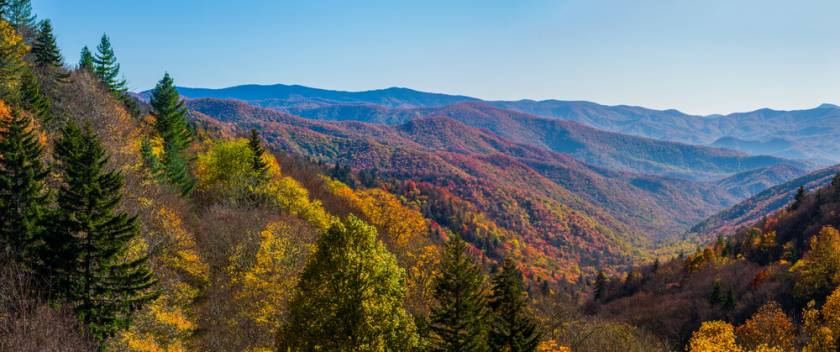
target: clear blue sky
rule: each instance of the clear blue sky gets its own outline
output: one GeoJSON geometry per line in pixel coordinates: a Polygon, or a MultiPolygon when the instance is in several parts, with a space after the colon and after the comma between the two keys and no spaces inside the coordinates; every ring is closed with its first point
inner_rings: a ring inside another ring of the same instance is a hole
{"type": "Polygon", "coordinates": [[[76,63],[83,44],[94,48],[103,31],[110,35],[124,73],[134,91],[148,89],[168,70],[180,86],[221,87],[249,83],[284,83],[345,90],[362,90],[398,86],[428,91],[470,95],[488,99],[582,99],[608,104],[628,104],[659,108],[675,108],[692,113],[720,113],[750,110],[765,106],[782,109],[811,107],[823,102],[840,102],[840,1],[782,0],[624,0],[526,0],[484,1],[430,0],[416,1],[312,0],[290,1],[152,0],[32,0],[39,18],[52,18],[67,62],[76,63]]]}

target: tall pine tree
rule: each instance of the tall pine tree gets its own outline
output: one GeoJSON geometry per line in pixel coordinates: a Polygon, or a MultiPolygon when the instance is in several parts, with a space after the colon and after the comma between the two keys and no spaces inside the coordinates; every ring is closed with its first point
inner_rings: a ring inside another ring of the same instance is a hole
{"type": "Polygon", "coordinates": [[[139,232],[137,218],[116,210],[121,200],[123,181],[121,174],[107,168],[108,156],[94,133],[88,128],[81,130],[71,122],[62,132],[61,138],[55,145],[55,152],[64,181],[58,193],[56,214],[48,232],[44,254],[45,270],[51,279],[56,294],[73,306],[79,318],[87,327],[92,336],[102,341],[127,326],[129,314],[157,296],[151,290],[155,283],[147,263],[148,257],[130,253],[130,245],[139,232]]]}
{"type": "Polygon", "coordinates": [[[8,12],[9,0],[0,0],[0,20],[5,20],[8,12]]]}
{"type": "Polygon", "coordinates": [[[317,241],[317,248],[300,277],[298,291],[290,303],[289,323],[279,332],[278,351],[411,351],[417,346],[418,340],[412,318],[404,311],[403,302],[405,291],[405,273],[398,265],[396,259],[377,238],[376,229],[351,215],[342,223],[336,223],[317,241]]]}
{"type": "Polygon", "coordinates": [[[261,175],[265,175],[268,167],[266,163],[263,159],[263,157],[265,150],[262,146],[261,139],[256,129],[252,128],[250,132],[249,143],[249,147],[253,153],[252,167],[257,173],[261,175]]]}
{"type": "Polygon", "coordinates": [[[81,51],[80,56],[80,60],[77,69],[82,69],[87,70],[92,73],[95,73],[95,68],[94,59],[93,55],[87,46],[84,46],[81,51]]]}
{"type": "Polygon", "coordinates": [[[494,277],[492,281],[492,294],[490,300],[490,306],[493,312],[493,319],[489,335],[491,350],[495,352],[512,352],[535,351],[539,343],[541,336],[536,322],[528,309],[522,281],[522,274],[511,260],[505,260],[501,269],[494,277]]]}
{"type": "Polygon", "coordinates": [[[24,109],[34,114],[42,124],[48,124],[52,119],[51,106],[51,102],[41,90],[40,85],[36,76],[31,71],[27,70],[22,79],[20,90],[20,106],[24,109]]]}
{"type": "Polygon", "coordinates": [[[31,0],[9,0],[6,9],[6,19],[17,29],[22,29],[26,27],[31,29],[36,27],[36,17],[32,12],[31,0]]]}
{"type": "Polygon", "coordinates": [[[0,240],[7,253],[21,260],[29,261],[35,257],[36,248],[40,245],[40,238],[43,234],[43,217],[47,206],[48,196],[46,185],[48,170],[43,161],[44,149],[40,142],[39,135],[34,129],[33,121],[28,114],[11,109],[0,101],[0,240]]]}
{"type": "Polygon", "coordinates": [[[436,351],[488,351],[489,347],[487,343],[489,316],[489,309],[485,291],[485,280],[480,268],[476,265],[466,251],[466,243],[459,239],[451,239],[447,245],[441,261],[441,271],[436,280],[434,293],[435,304],[432,308],[430,326],[432,348],[436,351]]]}
{"type": "Polygon", "coordinates": [[[107,87],[112,92],[119,97],[123,95],[127,90],[126,81],[120,78],[120,67],[113,49],[109,38],[107,34],[103,34],[100,43],[97,47],[97,52],[93,59],[94,72],[107,87]]]}
{"type": "Polygon", "coordinates": [[[63,58],[58,48],[51,23],[50,19],[46,19],[41,22],[39,30],[31,52],[33,54],[35,64],[39,67],[58,68],[63,67],[63,58]]]}
{"type": "Polygon", "coordinates": [[[170,75],[166,73],[153,90],[150,102],[156,119],[155,126],[164,143],[164,153],[162,162],[165,176],[184,194],[190,193],[195,184],[192,176],[189,172],[187,150],[192,139],[192,134],[189,128],[186,118],[187,111],[170,75]]]}

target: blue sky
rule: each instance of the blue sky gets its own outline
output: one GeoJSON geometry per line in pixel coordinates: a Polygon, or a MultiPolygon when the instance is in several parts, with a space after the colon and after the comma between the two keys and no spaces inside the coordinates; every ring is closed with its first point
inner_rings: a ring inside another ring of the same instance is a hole
{"type": "Polygon", "coordinates": [[[103,31],[109,34],[132,90],[148,89],[168,70],[180,86],[221,87],[249,83],[285,83],[344,90],[362,90],[397,86],[492,99],[540,99],[589,100],[607,104],[625,104],[677,109],[700,114],[745,111],[761,107],[788,109],[813,107],[823,102],[840,103],[840,2],[832,0],[817,1],[761,0],[625,0],[481,0],[368,1],[332,0],[278,1],[164,0],[32,0],[39,18],[50,18],[56,28],[58,40],[68,62],[75,63],[82,45],[95,47],[103,31]]]}

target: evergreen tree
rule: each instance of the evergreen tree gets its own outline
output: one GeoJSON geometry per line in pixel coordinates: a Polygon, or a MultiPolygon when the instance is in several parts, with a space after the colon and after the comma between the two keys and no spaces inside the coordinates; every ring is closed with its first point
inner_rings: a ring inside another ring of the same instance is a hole
{"type": "Polygon", "coordinates": [[[42,220],[47,204],[48,192],[46,186],[48,171],[43,162],[44,150],[40,142],[38,133],[33,128],[32,120],[27,113],[22,113],[16,109],[12,110],[0,102],[0,240],[5,251],[13,257],[28,261],[35,257],[35,249],[40,243],[40,238],[43,234],[42,220]]]}
{"type": "Polygon", "coordinates": [[[487,343],[489,318],[489,309],[484,286],[484,278],[479,267],[475,264],[467,252],[465,242],[459,239],[451,239],[448,244],[441,259],[441,268],[440,273],[436,280],[434,293],[435,303],[431,312],[430,328],[433,350],[438,351],[488,351],[489,347],[487,343]]]}
{"type": "Polygon", "coordinates": [[[603,272],[599,270],[597,274],[595,283],[594,288],[594,300],[597,301],[603,299],[606,293],[607,278],[603,272]]]}
{"type": "Polygon", "coordinates": [[[0,20],[5,20],[8,12],[9,1],[7,0],[0,0],[0,20]]]}
{"type": "Polygon", "coordinates": [[[18,29],[24,27],[35,28],[36,24],[36,16],[32,13],[31,0],[9,0],[6,6],[6,18],[11,25],[18,29]]]}
{"type": "Polygon", "coordinates": [[[192,135],[187,123],[186,116],[187,111],[176,89],[173,81],[168,72],[157,84],[152,93],[150,102],[156,119],[155,126],[157,131],[164,141],[164,157],[162,161],[165,175],[183,194],[189,193],[194,187],[195,183],[192,176],[189,172],[187,150],[192,139],[192,135]]]}
{"type": "Polygon", "coordinates": [[[23,43],[23,38],[8,22],[0,20],[0,79],[0,99],[8,103],[17,104],[19,97],[19,90],[22,76],[27,69],[24,57],[28,51],[28,47],[23,43]]]}
{"type": "Polygon", "coordinates": [[[707,300],[709,304],[714,305],[721,304],[724,300],[724,294],[721,285],[719,281],[715,281],[714,286],[713,284],[712,291],[708,294],[707,300]]]}
{"type": "Polygon", "coordinates": [[[63,67],[63,59],[56,42],[51,23],[49,19],[41,21],[40,27],[35,42],[32,47],[32,53],[34,56],[36,66],[41,67],[63,67]]]}
{"type": "Polygon", "coordinates": [[[20,106],[24,109],[32,113],[44,124],[48,123],[52,120],[51,105],[50,101],[41,91],[39,82],[35,76],[31,71],[27,71],[23,76],[20,89],[20,106]]]}
{"type": "Polygon", "coordinates": [[[501,270],[493,279],[490,306],[493,312],[493,319],[489,335],[490,346],[492,351],[507,352],[535,351],[539,343],[541,336],[536,322],[528,310],[520,272],[512,261],[506,259],[501,270]]]}
{"type": "Polygon", "coordinates": [[[413,320],[403,309],[403,301],[405,293],[405,273],[398,265],[396,259],[377,238],[375,228],[350,215],[343,223],[335,223],[317,240],[317,249],[308,262],[300,278],[297,291],[289,305],[290,309],[288,324],[281,329],[278,341],[278,351],[410,351],[417,346],[418,341],[413,320]]]}
{"type": "Polygon", "coordinates": [[[264,175],[266,172],[268,167],[263,158],[265,151],[261,144],[261,140],[257,130],[252,128],[251,131],[249,141],[249,147],[254,154],[252,164],[255,171],[261,175],[264,175]]]}
{"type": "Polygon", "coordinates": [[[127,92],[126,81],[120,78],[120,67],[107,34],[103,34],[100,43],[97,47],[97,52],[93,59],[93,71],[107,87],[107,88],[117,96],[120,97],[127,92]]]}
{"type": "Polygon", "coordinates": [[[805,197],[805,195],[804,186],[800,186],[797,190],[797,192],[794,198],[794,202],[790,205],[790,210],[794,210],[798,209],[805,197]]]}
{"type": "Polygon", "coordinates": [[[148,257],[130,253],[131,242],[139,233],[137,218],[116,210],[121,200],[123,181],[121,174],[107,168],[108,158],[104,149],[89,127],[82,131],[71,122],[62,132],[60,139],[55,145],[55,152],[64,181],[58,193],[56,214],[48,232],[44,254],[45,272],[52,281],[55,294],[69,303],[75,310],[79,318],[87,327],[92,336],[102,340],[127,327],[129,315],[157,296],[151,289],[156,283],[147,264],[148,257]]]}
{"type": "Polygon", "coordinates": [[[93,55],[87,46],[82,48],[80,55],[80,59],[77,69],[84,69],[90,71],[88,72],[95,73],[95,68],[94,59],[93,55]]]}
{"type": "Polygon", "coordinates": [[[734,293],[731,287],[727,290],[727,292],[722,303],[722,309],[727,312],[732,312],[735,308],[736,303],[734,293]]]}

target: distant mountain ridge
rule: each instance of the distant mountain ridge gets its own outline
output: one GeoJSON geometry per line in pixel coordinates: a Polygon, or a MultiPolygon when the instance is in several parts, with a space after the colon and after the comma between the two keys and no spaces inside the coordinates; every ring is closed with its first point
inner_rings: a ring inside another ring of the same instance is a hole
{"type": "MultiPolygon", "coordinates": [[[[805,159],[824,165],[840,162],[840,108],[829,103],[812,109],[785,111],[761,109],[750,112],[703,116],[686,114],[676,110],[657,110],[625,105],[608,106],[590,102],[550,100],[486,101],[473,97],[422,92],[406,88],[393,88],[356,92],[350,92],[311,88],[300,85],[272,85],[245,85],[219,89],[179,88],[181,95],[190,98],[207,98],[238,99],[253,105],[270,108],[308,118],[324,120],[345,120],[389,124],[399,124],[421,115],[416,109],[438,108],[461,103],[476,103],[538,116],[575,121],[585,125],[612,132],[698,145],[711,145],[738,150],[755,155],[766,154],[786,158],[805,159]]],[[[139,95],[148,97],[148,91],[139,95]]]]}

